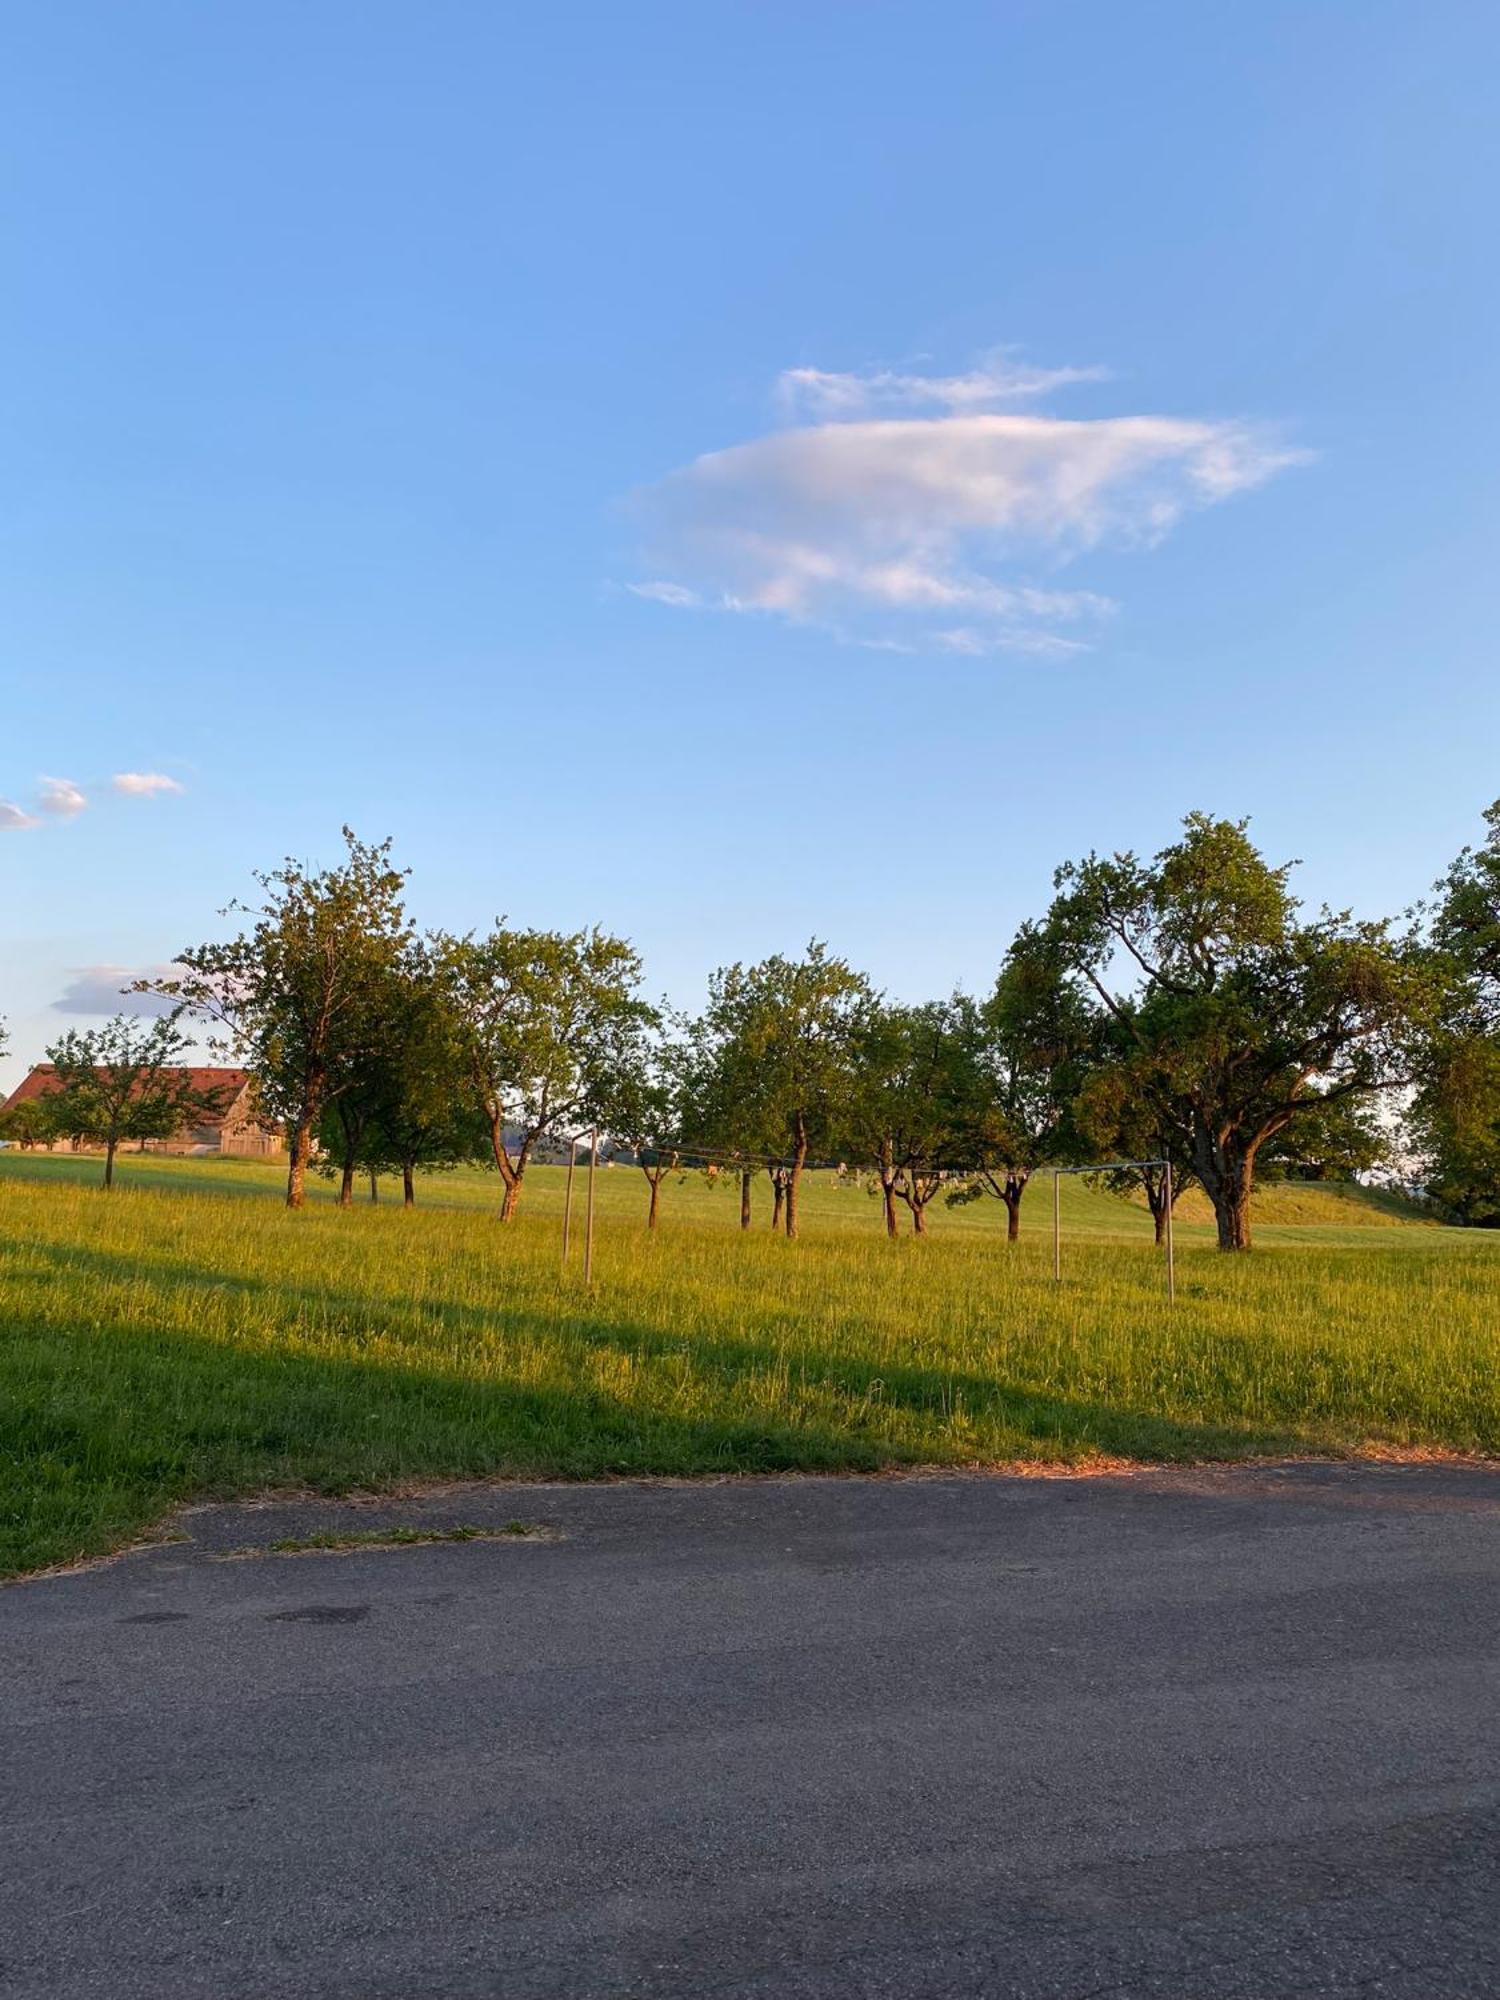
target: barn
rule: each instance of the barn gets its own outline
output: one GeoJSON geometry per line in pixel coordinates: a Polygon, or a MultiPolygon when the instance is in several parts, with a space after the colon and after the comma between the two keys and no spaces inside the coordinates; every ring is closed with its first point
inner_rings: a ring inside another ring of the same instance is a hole
{"type": "MultiPolygon", "coordinates": [[[[169,1073],[184,1076],[196,1092],[213,1092],[220,1110],[211,1115],[205,1113],[167,1139],[146,1141],[144,1151],[170,1154],[214,1154],[243,1157],[273,1157],[284,1153],[284,1137],[278,1128],[262,1124],[255,1114],[252,1073],[242,1069],[182,1066],[169,1073]]],[[[55,1069],[46,1064],[35,1066],[5,1102],[4,1113],[25,1102],[41,1100],[58,1088],[55,1069]]],[[[71,1150],[72,1142],[63,1140],[48,1143],[48,1151],[59,1145],[71,1150]]]]}

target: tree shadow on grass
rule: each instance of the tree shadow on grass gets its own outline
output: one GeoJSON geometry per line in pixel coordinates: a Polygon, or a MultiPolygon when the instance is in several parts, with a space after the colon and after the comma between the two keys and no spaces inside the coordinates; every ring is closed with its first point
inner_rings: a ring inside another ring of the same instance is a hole
{"type": "MultiPolygon", "coordinates": [[[[194,1334],[189,1328],[144,1331],[138,1315],[95,1315],[74,1330],[17,1324],[0,1345],[0,1574],[102,1551],[136,1535],[175,1501],[300,1485],[335,1493],[428,1478],[865,1470],[912,1461],[1108,1455],[1180,1462],[1287,1450],[1287,1433],[1177,1421],[961,1371],[917,1367],[719,1335],[687,1337],[641,1319],[603,1321],[587,1299],[563,1295],[506,1317],[505,1332],[634,1362],[688,1357],[709,1406],[699,1414],[658,1407],[649,1390],[632,1400],[584,1382],[511,1382],[461,1371],[463,1343],[479,1348],[496,1334],[496,1314],[448,1300],[435,1312],[459,1366],[439,1366],[413,1338],[400,1365],[194,1334]],[[730,1408],[740,1383],[788,1365],[801,1385],[849,1403],[816,1418],[789,1408],[783,1421],[730,1408]],[[893,1437],[888,1413],[930,1420],[893,1437]],[[726,1408],[712,1409],[716,1384],[726,1408]]],[[[348,1323],[335,1337],[355,1340],[383,1317],[382,1336],[402,1340],[399,1306],[329,1287],[222,1274],[179,1259],[165,1279],[181,1292],[264,1294],[283,1309],[289,1333],[305,1315],[348,1323]]],[[[32,1256],[106,1280],[139,1282],[141,1265],[114,1252],[30,1243],[32,1256]]]]}

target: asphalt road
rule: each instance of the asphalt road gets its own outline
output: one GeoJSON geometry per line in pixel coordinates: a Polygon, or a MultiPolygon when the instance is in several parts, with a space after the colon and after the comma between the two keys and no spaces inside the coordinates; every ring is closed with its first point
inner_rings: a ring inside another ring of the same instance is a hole
{"type": "Polygon", "coordinates": [[[943,1479],[468,1489],[400,1506],[212,1509],[185,1518],[192,1543],[0,1592],[0,1994],[259,2000],[475,2000],[618,1996],[1172,1996],[1172,2000],[1500,1994],[1500,1467],[1270,1467],[1071,1480],[943,1479]],[[225,1561],[223,1551],[330,1524],[500,1522],[517,1515],[555,1528],[556,1540],[225,1561]]]}

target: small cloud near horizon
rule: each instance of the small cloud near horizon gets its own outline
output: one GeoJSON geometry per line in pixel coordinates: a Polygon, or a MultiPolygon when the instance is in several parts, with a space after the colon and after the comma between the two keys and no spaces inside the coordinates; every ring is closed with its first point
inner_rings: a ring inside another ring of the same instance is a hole
{"type": "Polygon", "coordinates": [[[6,800],[0,800],[0,830],[21,830],[35,828],[39,822],[35,817],[13,802],[6,800]]]}
{"type": "Polygon", "coordinates": [[[88,800],[80,787],[70,779],[44,776],[39,780],[40,788],[38,804],[41,811],[54,818],[71,819],[87,808],[88,800]]]}
{"type": "Polygon", "coordinates": [[[133,1015],[156,1018],[170,1013],[177,1003],[162,995],[129,991],[132,983],[139,979],[166,979],[180,975],[180,969],[170,964],[131,968],[107,964],[70,969],[69,982],[59,997],[50,1003],[52,1011],[72,1015],[133,1015]]]}

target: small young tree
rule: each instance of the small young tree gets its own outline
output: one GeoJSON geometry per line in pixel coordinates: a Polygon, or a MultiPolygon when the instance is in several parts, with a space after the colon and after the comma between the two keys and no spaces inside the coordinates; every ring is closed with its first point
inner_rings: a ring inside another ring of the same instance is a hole
{"type": "Polygon", "coordinates": [[[391,866],[389,841],[366,845],[345,826],[346,860],[339,866],[318,871],[290,858],[280,868],[256,876],[264,897],[258,905],[231,904],[253,919],[249,929],[230,941],[192,947],[178,954],[181,976],[142,985],[178,999],[196,1016],[222,1027],[234,1052],[255,1074],[263,1111],[287,1128],[289,1153],[287,1206],[301,1207],[313,1134],[337,1098],[354,1087],[381,1021],[369,999],[410,948],[413,934],[403,906],[406,873],[391,866]]]}
{"type": "Polygon", "coordinates": [[[1066,976],[1066,968],[1050,937],[1030,924],[1022,926],[1008,952],[991,997],[970,1019],[966,1032],[982,1075],[968,1140],[976,1170],[968,1186],[950,1200],[988,1193],[1001,1201],[1007,1212],[1007,1242],[1019,1240],[1021,1205],[1031,1178],[1039,1169],[1078,1160],[1080,1143],[1074,1108],[1094,1044],[1087,1009],[1066,976]]]}
{"type": "Polygon", "coordinates": [[[737,964],[714,974],[705,1021],[708,1037],[721,1055],[725,1073],[743,1093],[744,1129],[765,1135],[767,1151],[782,1151],[785,1163],[784,1184],[773,1181],[788,1238],[797,1237],[800,1178],[813,1147],[829,1148],[848,1122],[857,1035],[874,998],[867,979],[814,940],[803,959],[794,961],[777,955],[749,968],[737,964]]]}
{"type": "Polygon", "coordinates": [[[1171,1167],[1152,1165],[1108,1169],[1096,1178],[1105,1187],[1121,1196],[1139,1190],[1144,1194],[1158,1246],[1165,1242],[1168,1211],[1195,1179],[1191,1150],[1185,1134],[1162,1120],[1158,1110],[1159,1092],[1150,1061],[1109,1033],[1112,1023],[1106,1018],[1100,1024],[1109,1046],[1083,1076],[1074,1108],[1074,1119],[1083,1147],[1099,1160],[1164,1161],[1171,1167]]]}
{"type": "Polygon", "coordinates": [[[48,1143],[56,1134],[56,1127],[47,1097],[25,1098],[0,1115],[0,1136],[18,1145],[23,1151],[32,1150],[38,1145],[48,1143]]]}
{"type": "Polygon", "coordinates": [[[687,1043],[679,1037],[649,1036],[644,1033],[622,1038],[612,1070],[603,1081],[598,1108],[601,1121],[634,1158],[646,1180],[648,1191],[647,1228],[654,1231],[658,1222],[661,1186],[670,1173],[678,1170],[684,1157],[683,1114],[690,1057],[687,1043]]]}
{"type": "Polygon", "coordinates": [[[885,1233],[894,1239],[899,1233],[898,1202],[907,1208],[915,1234],[926,1234],[926,1209],[944,1183],[960,1165],[968,1132],[973,1089],[961,1000],[912,1007],[882,1004],[869,1008],[856,1037],[853,1054],[853,1081],[847,1130],[852,1154],[871,1168],[880,1186],[885,1233]]]}
{"type": "Polygon", "coordinates": [[[502,1221],[515,1217],[531,1153],[542,1138],[571,1122],[597,1122],[608,1101],[608,1084],[633,1038],[654,1020],[653,1011],[637,997],[640,958],[628,943],[594,928],[572,934],[510,929],[499,923],[487,937],[445,937],[436,941],[436,961],[452,1013],[463,1072],[504,1188],[502,1221]]]}
{"type": "Polygon", "coordinates": [[[1392,939],[1388,925],[1329,913],[1307,922],[1288,888],[1289,865],[1273,868],[1257,853],[1242,823],[1191,814],[1181,839],[1144,864],[1130,853],[1063,866],[1046,930],[1072,973],[1092,993],[1141,1060],[1137,1073],[1151,1093],[1153,1122],[1190,1149],[1194,1170],[1214,1207],[1221,1250],[1250,1248],[1250,1196],[1260,1151],[1290,1125],[1344,1098],[1367,1098],[1408,1078],[1410,1033],[1428,1005],[1429,981],[1413,953],[1392,939]]]}
{"type": "Polygon", "coordinates": [[[148,1022],[123,1014],[92,1031],[70,1031],[47,1050],[57,1088],[48,1094],[48,1115],[55,1129],[68,1136],[102,1145],[105,1150],[103,1186],[112,1189],[117,1148],[130,1139],[168,1138],[197,1118],[219,1116],[224,1108],[222,1091],[198,1089],[180,1059],[190,1043],[178,1026],[178,1011],[148,1022]]]}

